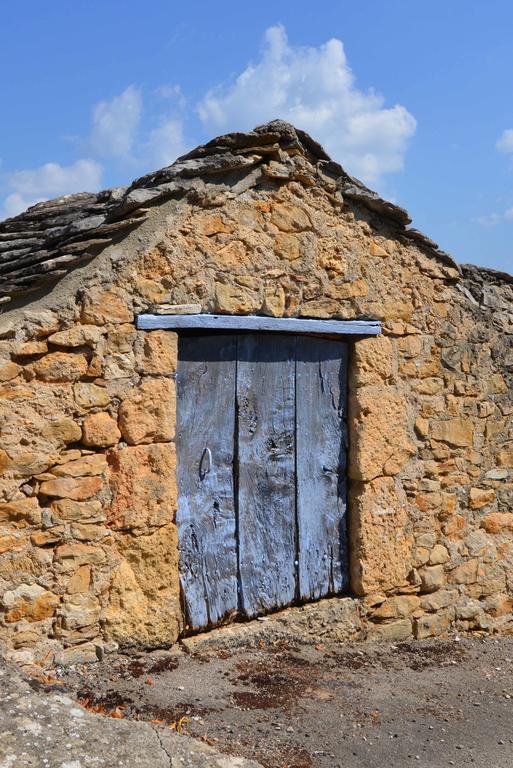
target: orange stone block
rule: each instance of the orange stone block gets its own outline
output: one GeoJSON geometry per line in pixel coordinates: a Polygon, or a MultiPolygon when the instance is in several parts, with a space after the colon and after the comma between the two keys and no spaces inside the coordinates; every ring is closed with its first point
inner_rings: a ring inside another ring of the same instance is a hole
{"type": "Polygon", "coordinates": [[[110,447],[118,443],[121,433],[115,420],[107,413],[103,412],[93,414],[89,414],[84,420],[83,425],[83,435],[82,440],[84,445],[92,447],[110,447]]]}

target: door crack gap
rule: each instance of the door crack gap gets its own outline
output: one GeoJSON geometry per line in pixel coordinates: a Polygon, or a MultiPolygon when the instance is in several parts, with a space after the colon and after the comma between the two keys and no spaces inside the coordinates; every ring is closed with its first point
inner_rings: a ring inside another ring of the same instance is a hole
{"type": "Polygon", "coordinates": [[[296,335],[295,340],[294,365],[294,435],[293,439],[294,461],[294,524],[295,528],[294,533],[295,557],[294,567],[295,577],[295,602],[299,603],[301,598],[300,571],[300,543],[299,520],[298,493],[299,495],[298,468],[298,405],[297,401],[298,395],[298,338],[296,335]]]}
{"type": "Polygon", "coordinates": [[[239,495],[239,439],[240,411],[238,387],[239,363],[239,336],[236,336],[235,343],[235,381],[234,404],[235,411],[234,418],[233,462],[233,484],[235,531],[236,562],[237,572],[236,577],[237,599],[237,612],[241,617],[243,610],[243,600],[241,570],[240,545],[240,518],[239,495]]]}

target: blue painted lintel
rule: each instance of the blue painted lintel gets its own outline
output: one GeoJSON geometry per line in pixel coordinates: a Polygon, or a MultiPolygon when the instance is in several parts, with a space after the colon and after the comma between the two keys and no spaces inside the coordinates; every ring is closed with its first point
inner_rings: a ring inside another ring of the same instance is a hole
{"type": "Polygon", "coordinates": [[[374,320],[324,320],[301,318],[278,318],[259,316],[255,316],[203,314],[179,315],[142,314],[137,317],[137,328],[144,330],[168,329],[173,330],[207,330],[258,331],[322,335],[361,336],[359,337],[375,336],[381,334],[381,322],[374,320]]]}

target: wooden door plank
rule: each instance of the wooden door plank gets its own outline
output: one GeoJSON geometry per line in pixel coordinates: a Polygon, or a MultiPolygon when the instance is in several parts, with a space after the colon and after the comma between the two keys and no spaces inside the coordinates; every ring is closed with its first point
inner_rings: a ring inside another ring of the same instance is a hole
{"type": "Polygon", "coordinates": [[[342,591],[348,584],[348,567],[346,517],[346,461],[347,447],[346,414],[347,346],[344,342],[298,337],[296,372],[297,468],[297,509],[299,560],[299,597],[304,600],[317,598],[342,591]]]}
{"type": "Polygon", "coordinates": [[[260,334],[245,334],[238,338],[237,368],[238,457],[239,461],[238,486],[240,597],[240,608],[248,618],[293,602],[295,595],[296,547],[295,498],[295,403],[294,380],[295,337],[260,334]]]}
{"type": "Polygon", "coordinates": [[[235,507],[233,479],[235,408],[236,337],[231,335],[180,337],[177,379],[177,473],[179,493],[177,520],[180,554],[181,581],[188,625],[192,629],[215,625],[227,615],[237,610],[237,561],[235,507]]]}

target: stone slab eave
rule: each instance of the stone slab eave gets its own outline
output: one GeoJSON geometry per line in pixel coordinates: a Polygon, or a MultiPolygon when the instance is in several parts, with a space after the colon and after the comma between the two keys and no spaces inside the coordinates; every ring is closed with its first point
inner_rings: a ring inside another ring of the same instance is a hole
{"type": "Polygon", "coordinates": [[[459,266],[429,238],[409,226],[411,220],[405,209],[385,200],[349,174],[337,163],[332,161],[320,145],[306,133],[283,121],[276,120],[246,133],[233,133],[218,137],[180,157],[172,165],[137,179],[131,185],[95,193],[79,193],[36,204],[17,216],[0,222],[0,304],[8,304],[11,300],[51,286],[75,267],[92,259],[129,230],[138,227],[147,216],[148,209],[169,199],[201,194],[206,184],[213,182],[236,194],[258,185],[263,177],[323,186],[329,181],[335,185],[341,201],[347,199],[390,222],[398,238],[414,243],[431,257],[460,270],[459,266]]]}

